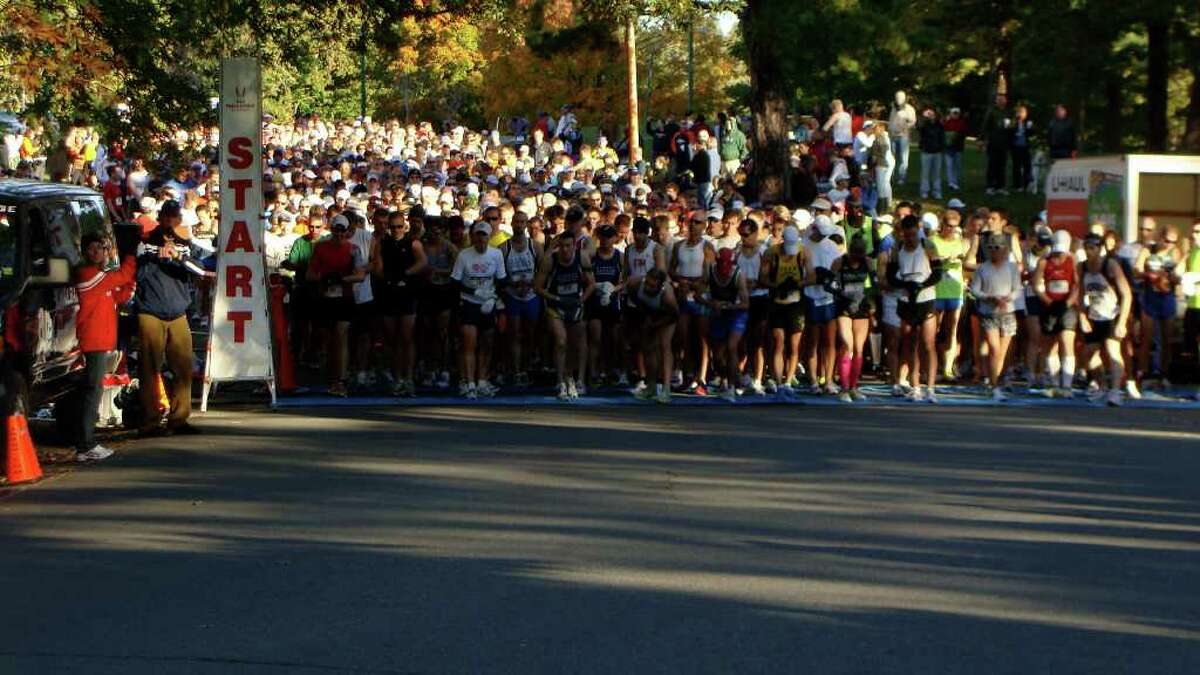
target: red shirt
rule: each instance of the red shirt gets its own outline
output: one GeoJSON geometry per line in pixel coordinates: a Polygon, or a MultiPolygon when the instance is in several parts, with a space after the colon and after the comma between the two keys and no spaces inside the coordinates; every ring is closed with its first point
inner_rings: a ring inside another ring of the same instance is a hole
{"type": "MultiPolygon", "coordinates": [[[[330,239],[320,241],[315,245],[308,268],[309,272],[319,280],[329,275],[348,276],[354,272],[353,243],[347,240],[330,239]]],[[[348,284],[343,284],[343,293],[344,297],[350,297],[352,287],[348,284]]]]}
{"type": "Polygon", "coordinates": [[[136,267],[135,256],[126,256],[118,270],[106,272],[94,265],[83,266],[77,273],[76,288],[79,299],[79,309],[76,319],[76,330],[81,352],[101,352],[115,349],[117,342],[117,304],[128,300],[133,290],[136,267]]]}
{"type": "Polygon", "coordinates": [[[1051,255],[1047,258],[1043,274],[1046,290],[1046,294],[1052,301],[1061,301],[1067,299],[1070,295],[1075,282],[1075,271],[1076,267],[1073,258],[1067,253],[1060,256],[1051,255]]]}
{"type": "Polygon", "coordinates": [[[141,226],[141,237],[142,241],[146,241],[151,233],[158,227],[158,221],[154,218],[146,214],[142,214],[134,220],[141,226]]]}
{"type": "Polygon", "coordinates": [[[124,206],[123,193],[120,186],[116,180],[109,180],[104,186],[103,191],[103,195],[106,201],[120,211],[114,215],[122,219],[124,218],[124,206]]]}
{"type": "Polygon", "coordinates": [[[962,117],[955,118],[951,117],[947,117],[942,120],[944,129],[947,132],[952,132],[965,133],[967,130],[966,123],[966,119],[962,117]]]}

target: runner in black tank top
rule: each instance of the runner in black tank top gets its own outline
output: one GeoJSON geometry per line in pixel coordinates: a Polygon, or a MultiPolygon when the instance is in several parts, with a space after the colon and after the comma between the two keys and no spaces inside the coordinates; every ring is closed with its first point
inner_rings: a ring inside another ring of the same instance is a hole
{"type": "Polygon", "coordinates": [[[591,259],[596,291],[588,300],[586,308],[589,354],[589,377],[593,387],[604,385],[606,372],[620,368],[623,361],[620,334],[621,304],[621,280],[623,276],[623,257],[614,245],[618,232],[614,226],[606,224],[596,229],[597,251],[591,259]]]}
{"type": "Polygon", "coordinates": [[[535,280],[534,286],[547,303],[547,315],[554,340],[554,356],[558,379],[558,399],[566,402],[580,396],[578,389],[585,373],[588,356],[585,327],[581,320],[583,303],[592,295],[595,286],[586,254],[576,250],[574,238],[569,231],[557,236],[555,253],[544,256],[535,280]],[[569,372],[566,363],[568,347],[573,348],[578,360],[569,372]]]}
{"type": "Polygon", "coordinates": [[[392,371],[395,381],[392,394],[399,396],[411,396],[415,394],[414,372],[416,351],[415,346],[415,331],[417,296],[416,281],[428,263],[422,242],[410,231],[408,219],[401,212],[392,212],[387,221],[389,233],[377,241],[378,251],[374,259],[373,274],[383,288],[384,325],[387,341],[392,347],[392,371]]]}

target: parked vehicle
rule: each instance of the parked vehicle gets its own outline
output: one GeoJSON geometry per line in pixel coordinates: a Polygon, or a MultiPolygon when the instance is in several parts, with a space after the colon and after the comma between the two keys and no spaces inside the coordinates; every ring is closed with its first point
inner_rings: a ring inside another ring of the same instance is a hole
{"type": "Polygon", "coordinates": [[[0,332],[1,336],[0,381],[4,389],[5,415],[18,406],[28,414],[65,396],[74,390],[74,376],[82,370],[83,361],[76,335],[78,296],[71,282],[72,271],[82,260],[80,245],[82,235],[97,231],[112,233],[102,196],[94,190],[75,186],[26,180],[0,179],[0,332]]]}

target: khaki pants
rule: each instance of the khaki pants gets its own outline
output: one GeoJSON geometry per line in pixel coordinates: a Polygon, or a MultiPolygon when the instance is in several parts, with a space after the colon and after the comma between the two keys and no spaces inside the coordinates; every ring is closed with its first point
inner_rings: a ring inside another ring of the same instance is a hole
{"type": "Polygon", "coordinates": [[[155,413],[159,408],[157,379],[160,375],[165,356],[166,363],[174,375],[167,424],[168,428],[174,428],[187,422],[191,409],[193,354],[192,337],[186,316],[167,321],[148,314],[138,314],[138,322],[141,342],[140,351],[140,391],[145,417],[142,426],[143,430],[157,428],[160,417],[155,413]]]}

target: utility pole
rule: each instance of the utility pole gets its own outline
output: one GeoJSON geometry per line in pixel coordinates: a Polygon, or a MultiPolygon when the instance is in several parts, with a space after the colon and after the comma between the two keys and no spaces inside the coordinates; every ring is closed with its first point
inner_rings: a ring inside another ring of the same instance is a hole
{"type": "Polygon", "coordinates": [[[687,97],[688,103],[688,114],[691,115],[694,111],[694,24],[690,20],[687,25],[687,43],[688,59],[687,63],[688,93],[687,97]]]}
{"type": "Polygon", "coordinates": [[[627,91],[628,105],[628,141],[629,161],[630,165],[636,164],[641,158],[639,138],[639,123],[636,49],[636,15],[632,15],[627,19],[626,28],[627,91]]]}
{"type": "MultiPolygon", "coordinates": [[[[653,92],[654,78],[654,67],[655,61],[654,54],[654,50],[651,50],[647,72],[647,79],[646,86],[647,90],[646,95],[645,117],[648,124],[651,119],[651,105],[653,92]]],[[[654,140],[651,136],[651,149],[650,156],[645,158],[648,163],[652,163],[654,159],[654,140]]]]}

